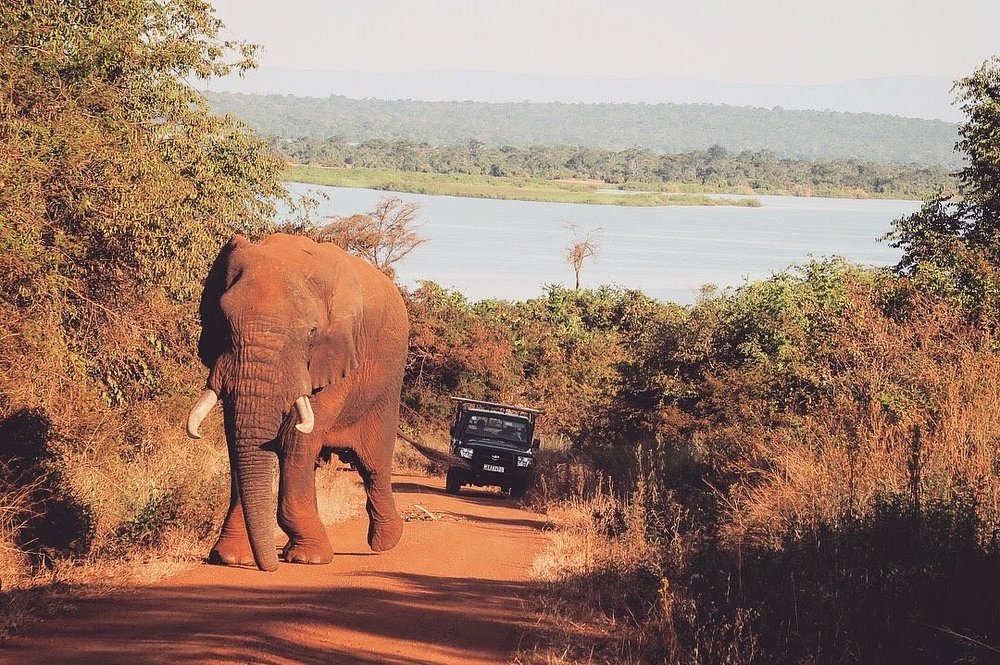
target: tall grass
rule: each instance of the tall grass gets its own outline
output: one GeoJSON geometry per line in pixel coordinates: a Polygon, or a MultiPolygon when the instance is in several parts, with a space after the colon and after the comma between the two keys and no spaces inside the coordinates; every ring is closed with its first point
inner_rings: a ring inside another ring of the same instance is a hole
{"type": "Polygon", "coordinates": [[[207,437],[201,441],[188,440],[182,426],[204,376],[190,361],[188,321],[178,322],[178,308],[165,301],[115,312],[94,303],[77,302],[76,307],[56,298],[46,303],[3,312],[0,334],[6,336],[0,351],[0,498],[4,519],[0,520],[0,576],[4,591],[1,633],[22,624],[31,612],[46,612],[46,604],[61,602],[61,589],[120,583],[128,578],[167,573],[170,566],[149,567],[150,559],[191,562],[203,556],[220,522],[229,488],[228,465],[217,413],[206,427],[207,437]],[[65,319],[81,337],[55,333],[65,319]],[[99,365],[91,353],[90,345],[103,351],[99,365]],[[173,331],[153,338],[151,330],[173,331]]]}
{"type": "Polygon", "coordinates": [[[526,634],[514,659],[520,663],[597,663],[618,664],[661,663],[753,663],[758,655],[756,639],[751,626],[752,612],[741,610],[731,614],[700,605],[696,597],[697,578],[691,574],[699,565],[699,534],[690,528],[691,515],[670,497],[654,497],[654,488],[642,483],[628,496],[617,495],[605,479],[586,499],[575,496],[552,500],[545,509],[554,527],[548,546],[536,558],[531,575],[542,586],[538,602],[542,617],[526,634]]]}

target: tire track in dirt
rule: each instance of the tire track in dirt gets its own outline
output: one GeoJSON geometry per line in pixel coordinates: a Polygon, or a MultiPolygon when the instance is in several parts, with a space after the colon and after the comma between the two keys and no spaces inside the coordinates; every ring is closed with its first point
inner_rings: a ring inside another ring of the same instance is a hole
{"type": "Polygon", "coordinates": [[[498,494],[465,490],[459,498],[444,493],[442,479],[398,475],[393,482],[401,513],[410,517],[401,543],[392,551],[376,555],[365,544],[366,522],[355,520],[328,528],[337,556],[329,566],[282,565],[276,573],[203,565],[157,584],[79,601],[73,614],[34,624],[27,633],[0,647],[0,661],[21,663],[111,664],[158,663],[255,663],[277,665],[296,663],[386,663],[396,665],[506,662],[516,647],[521,628],[538,620],[522,601],[533,592],[528,577],[531,563],[544,542],[544,517],[524,510],[498,494]]]}

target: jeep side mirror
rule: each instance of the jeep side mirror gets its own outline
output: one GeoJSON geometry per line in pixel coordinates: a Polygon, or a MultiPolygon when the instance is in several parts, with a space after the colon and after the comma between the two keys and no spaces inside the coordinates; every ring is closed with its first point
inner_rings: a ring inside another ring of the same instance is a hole
{"type": "Polygon", "coordinates": [[[532,449],[539,449],[540,447],[540,443],[541,443],[539,438],[535,438],[532,443],[532,449]]]}

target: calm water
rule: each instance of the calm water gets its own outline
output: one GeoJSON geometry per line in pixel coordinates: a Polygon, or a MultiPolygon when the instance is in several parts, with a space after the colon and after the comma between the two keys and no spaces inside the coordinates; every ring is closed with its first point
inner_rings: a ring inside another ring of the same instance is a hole
{"type": "MultiPolygon", "coordinates": [[[[693,303],[701,285],[736,286],[811,259],[837,255],[861,264],[882,266],[896,263],[899,252],[876,239],[890,229],[892,220],[920,209],[920,202],[759,196],[764,207],[671,207],[643,208],[493,200],[406,194],[399,195],[405,201],[419,203],[419,233],[429,240],[396,266],[401,283],[410,286],[421,280],[431,280],[464,293],[471,300],[494,298],[519,300],[539,296],[545,284],[573,285],[574,275],[565,255],[574,237],[564,224],[572,221],[582,231],[598,228],[599,253],[584,264],[580,282],[586,287],[609,284],[638,289],[660,300],[693,303]]],[[[345,215],[372,210],[376,201],[391,194],[382,191],[289,184],[293,192],[321,191],[330,198],[320,201],[320,215],[345,215]]]]}

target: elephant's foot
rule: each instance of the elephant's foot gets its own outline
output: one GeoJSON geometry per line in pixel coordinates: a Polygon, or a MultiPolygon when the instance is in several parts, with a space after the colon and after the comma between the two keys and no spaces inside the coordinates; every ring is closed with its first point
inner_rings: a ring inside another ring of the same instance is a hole
{"type": "Polygon", "coordinates": [[[397,515],[394,519],[378,522],[374,520],[370,520],[368,535],[368,542],[371,549],[376,552],[388,551],[396,546],[401,538],[403,530],[403,520],[397,515]]]}
{"type": "Polygon", "coordinates": [[[241,543],[228,540],[220,539],[211,550],[208,557],[208,561],[212,564],[234,566],[256,566],[255,561],[248,542],[245,541],[241,543]]]}
{"type": "Polygon", "coordinates": [[[282,552],[282,557],[285,561],[290,563],[311,564],[329,564],[333,559],[334,553],[333,549],[328,540],[324,539],[324,542],[318,543],[314,542],[310,543],[292,540],[287,543],[282,552]]]}

